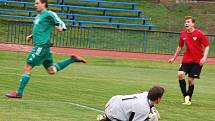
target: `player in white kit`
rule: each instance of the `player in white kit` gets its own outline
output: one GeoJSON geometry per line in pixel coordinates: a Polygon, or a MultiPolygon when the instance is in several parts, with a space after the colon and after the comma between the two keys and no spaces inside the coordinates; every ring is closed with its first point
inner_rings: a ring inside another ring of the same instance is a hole
{"type": "Polygon", "coordinates": [[[147,92],[143,92],[138,94],[126,95],[121,95],[113,96],[108,102],[105,107],[105,115],[99,115],[97,119],[99,121],[143,121],[147,120],[154,121],[158,121],[160,117],[158,111],[154,108],[154,104],[159,104],[164,93],[164,88],[159,86],[154,86],[147,92]]]}

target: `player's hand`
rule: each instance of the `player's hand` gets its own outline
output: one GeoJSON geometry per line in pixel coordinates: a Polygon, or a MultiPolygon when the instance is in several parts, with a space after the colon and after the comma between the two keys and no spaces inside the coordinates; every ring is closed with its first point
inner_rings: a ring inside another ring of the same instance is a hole
{"type": "Polygon", "coordinates": [[[62,32],[63,30],[64,29],[58,26],[55,26],[55,28],[58,32],[62,32]]]}
{"type": "Polygon", "coordinates": [[[32,33],[30,36],[29,34],[26,38],[28,41],[32,39],[33,38],[32,33]]]}
{"type": "Polygon", "coordinates": [[[200,64],[201,66],[205,64],[207,60],[207,59],[203,57],[200,61],[200,64]]]}
{"type": "Polygon", "coordinates": [[[155,113],[157,118],[160,119],[160,115],[158,111],[155,107],[152,107],[151,109],[153,114],[154,113],[155,113]]]}
{"type": "Polygon", "coordinates": [[[159,121],[160,117],[160,115],[158,111],[155,107],[152,107],[151,110],[150,114],[149,112],[148,120],[146,121],[159,121]]]}
{"type": "Polygon", "coordinates": [[[169,63],[173,63],[175,60],[175,58],[172,58],[168,60],[169,63]]]}
{"type": "Polygon", "coordinates": [[[149,117],[148,115],[149,119],[146,121],[159,121],[159,118],[158,118],[156,113],[149,113],[149,117]]]}
{"type": "Polygon", "coordinates": [[[97,121],[106,121],[106,116],[104,115],[99,114],[97,117],[97,121]]]}

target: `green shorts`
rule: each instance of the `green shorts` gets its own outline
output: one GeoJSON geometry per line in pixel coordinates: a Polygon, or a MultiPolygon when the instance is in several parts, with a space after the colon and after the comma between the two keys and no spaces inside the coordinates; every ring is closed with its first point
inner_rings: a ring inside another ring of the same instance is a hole
{"type": "Polygon", "coordinates": [[[52,55],[50,51],[50,47],[45,47],[35,46],[29,54],[27,60],[27,64],[31,65],[32,67],[36,66],[40,66],[42,63],[44,67],[47,68],[53,65],[53,60],[52,55]]]}

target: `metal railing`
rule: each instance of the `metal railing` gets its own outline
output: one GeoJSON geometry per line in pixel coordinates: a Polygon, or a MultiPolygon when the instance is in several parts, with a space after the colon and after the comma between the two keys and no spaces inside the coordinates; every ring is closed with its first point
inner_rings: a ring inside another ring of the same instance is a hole
{"type": "MultiPolygon", "coordinates": [[[[79,27],[67,25],[67,31],[59,33],[54,31],[53,33],[51,42],[53,43],[53,46],[63,47],[82,48],[98,49],[105,50],[123,51],[134,52],[154,53],[163,54],[173,54],[178,46],[179,33],[175,32],[164,32],[158,31],[140,30],[120,29],[106,28],[84,27],[79,27]]],[[[32,44],[32,41],[27,41],[25,37],[31,33],[32,29],[32,22],[22,22],[14,21],[8,23],[8,43],[27,44],[32,44]]],[[[215,57],[215,35],[207,35],[210,42],[210,50],[209,57],[215,57]]]]}

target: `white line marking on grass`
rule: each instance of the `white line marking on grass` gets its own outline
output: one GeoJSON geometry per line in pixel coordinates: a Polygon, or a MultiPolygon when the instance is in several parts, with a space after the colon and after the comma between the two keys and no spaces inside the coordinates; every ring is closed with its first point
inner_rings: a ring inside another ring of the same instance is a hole
{"type": "Polygon", "coordinates": [[[104,113],[104,111],[94,108],[87,106],[75,103],[69,102],[67,103],[69,104],[80,107],[91,110],[96,111],[102,113],[104,113]]]}
{"type": "MultiPolygon", "coordinates": [[[[51,101],[37,100],[30,100],[18,99],[16,100],[16,98],[15,101],[19,101],[22,102],[22,101],[25,102],[41,102],[39,103],[43,102],[47,102],[60,103],[67,104],[79,107],[94,111],[102,113],[104,113],[104,111],[91,107],[84,105],[76,103],[71,102],[57,101],[51,101]]],[[[9,99],[6,100],[9,101],[13,101],[14,99],[11,100],[9,99]]]]}

